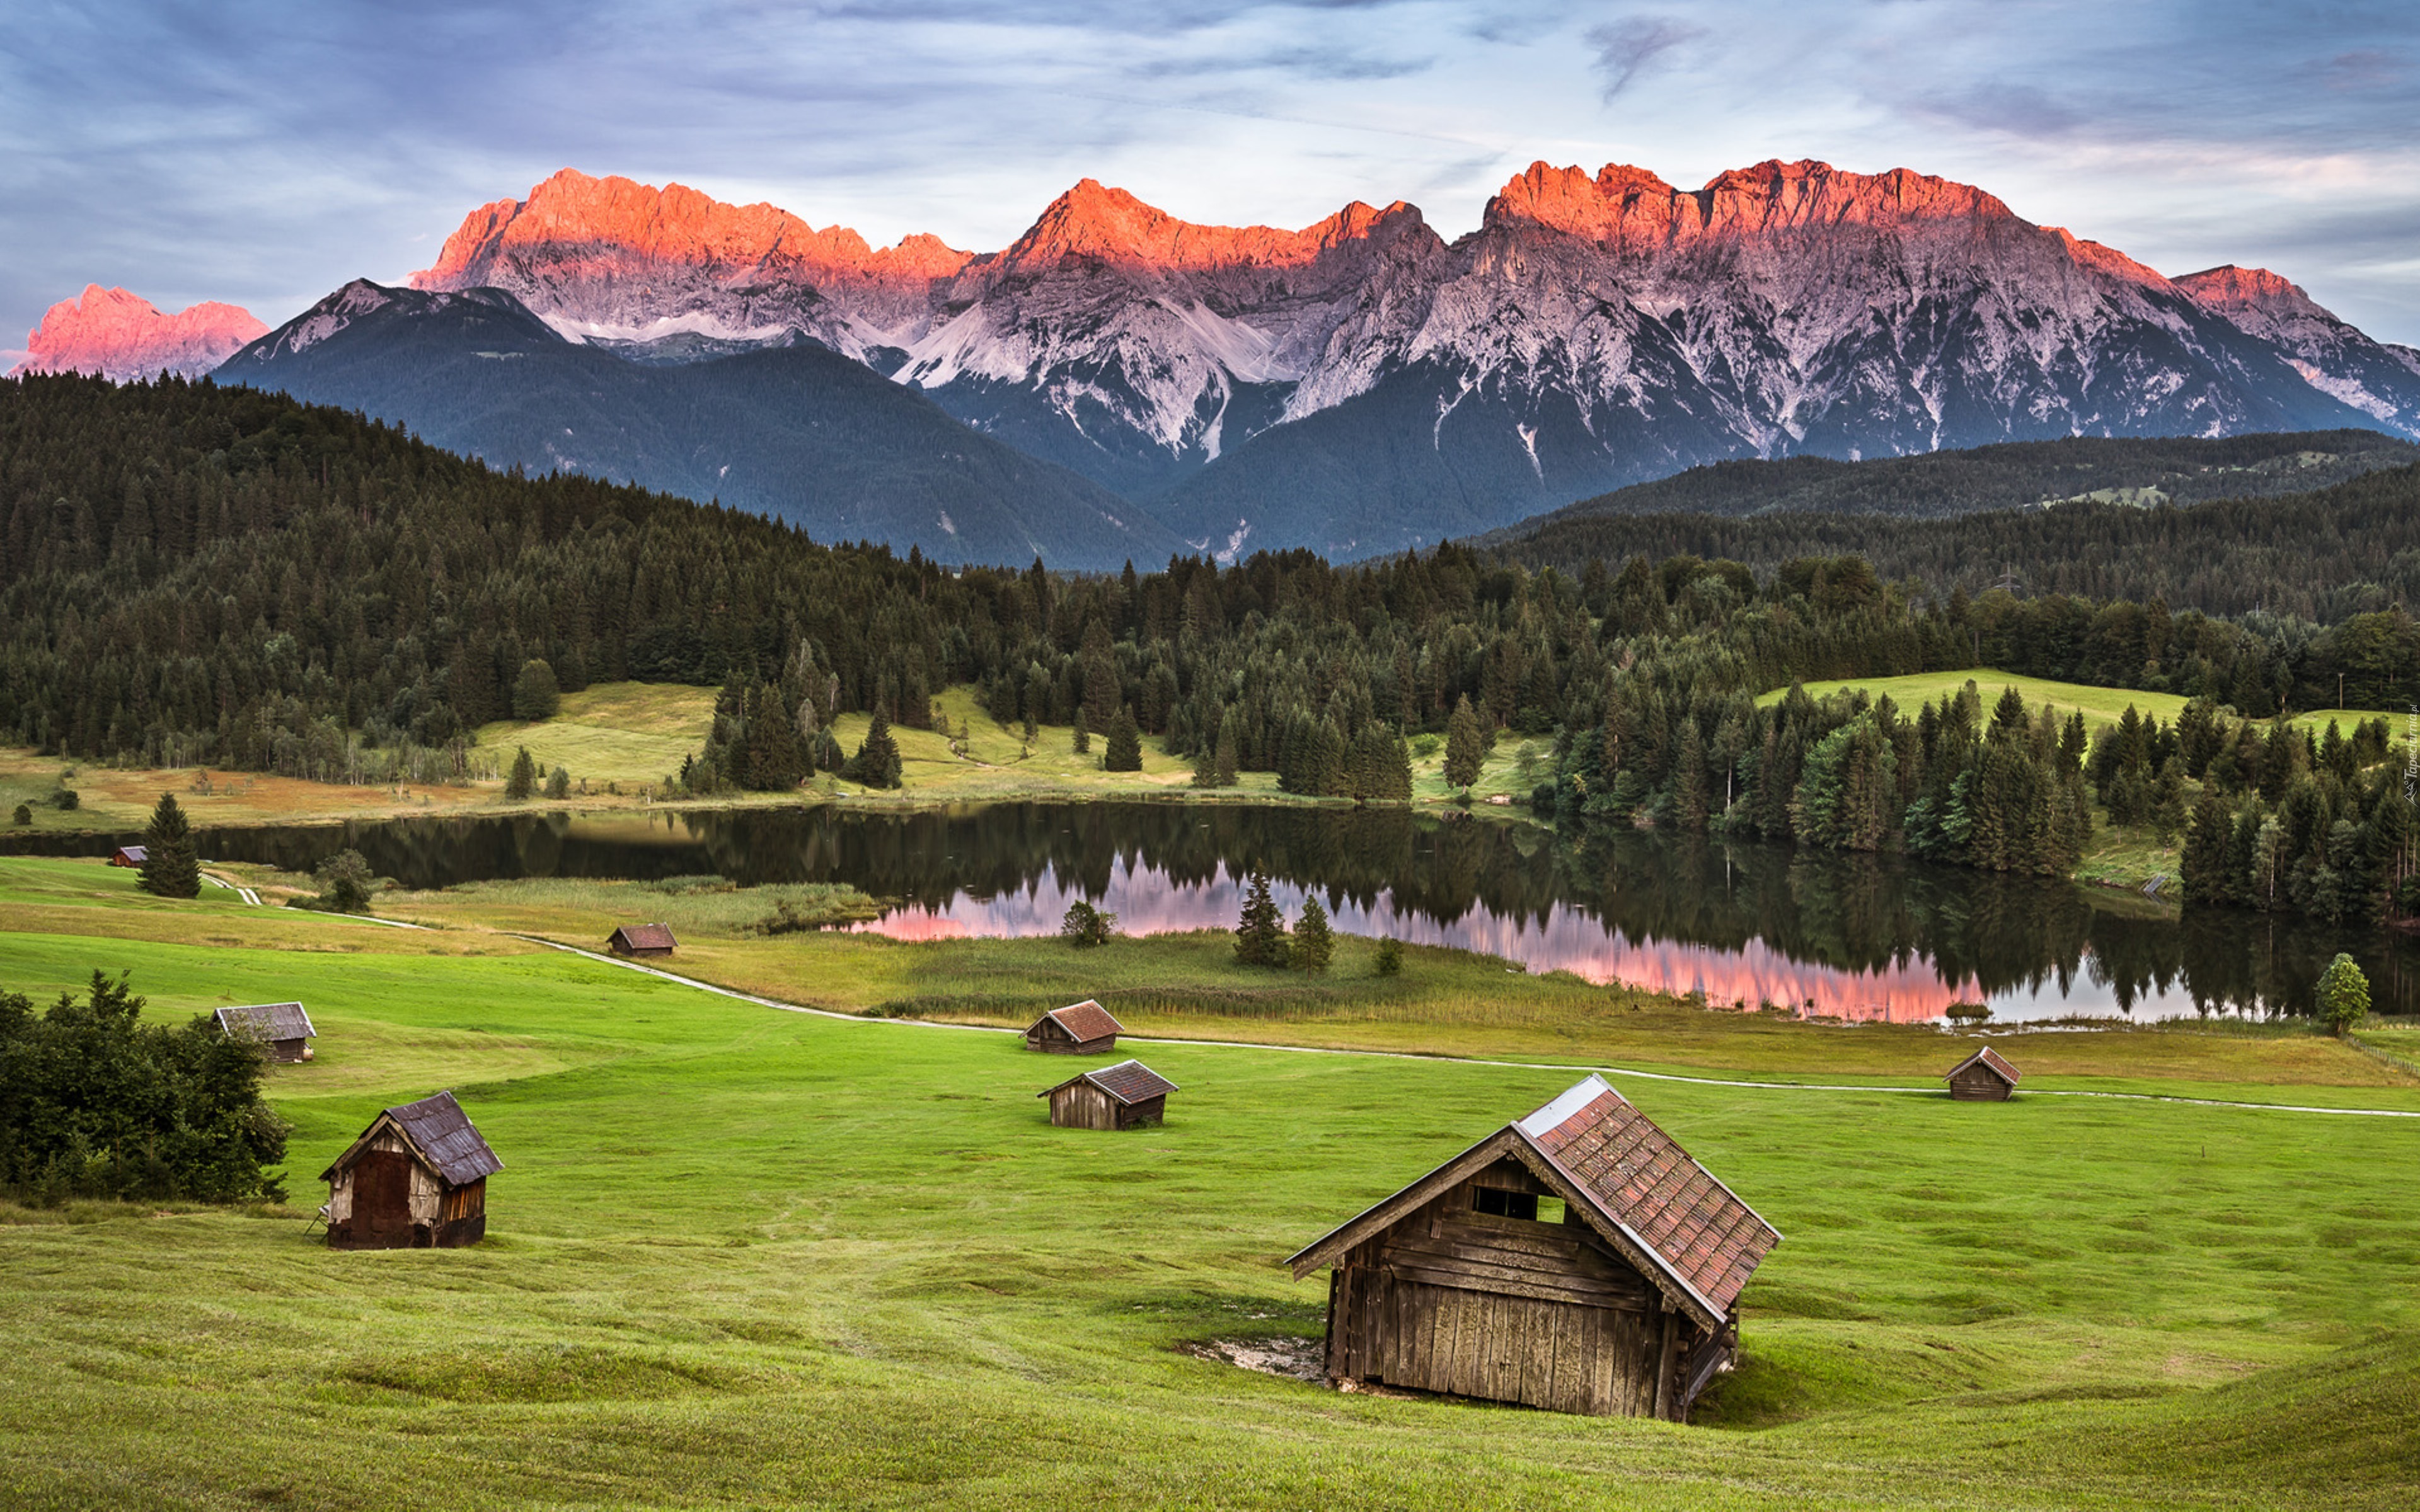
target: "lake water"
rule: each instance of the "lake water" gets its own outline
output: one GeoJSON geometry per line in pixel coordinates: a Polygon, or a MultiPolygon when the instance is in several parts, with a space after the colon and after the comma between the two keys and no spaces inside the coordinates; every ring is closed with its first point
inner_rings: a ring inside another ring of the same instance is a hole
{"type": "MultiPolygon", "coordinates": [[[[845,882],[892,903],[869,928],[901,939],[1055,933],[1068,903],[1081,896],[1117,914],[1128,933],[1233,927],[1249,872],[1266,870],[1290,918],[1315,887],[1344,932],[1485,951],[1528,967],[1755,1007],[1767,1004],[1854,1020],[1931,1021],[1959,1000],[1987,1002],[1998,1020],[2118,1015],[2140,1018],[2307,1009],[2311,984],[2335,950],[2350,949],[2367,970],[2380,1011],[2420,1012],[2420,942],[2381,929],[2338,933],[2284,916],[2160,908],[2133,895],[1888,858],[1622,831],[1570,841],[1535,826],[1406,811],[1104,803],[1001,805],[909,812],[831,806],[798,810],[435,819],[201,832],[203,855],[304,871],[346,844],[360,849],[379,873],[415,887],[529,875],[644,879],[714,872],[744,884],[845,882]]],[[[106,852],[114,839],[79,843],[81,852],[106,852]]]]}

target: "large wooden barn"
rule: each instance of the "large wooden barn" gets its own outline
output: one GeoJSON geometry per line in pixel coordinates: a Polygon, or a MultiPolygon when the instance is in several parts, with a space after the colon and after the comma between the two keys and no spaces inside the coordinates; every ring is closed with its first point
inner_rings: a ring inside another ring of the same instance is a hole
{"type": "Polygon", "coordinates": [[[1096,1001],[1089,999],[1046,1013],[1027,1029],[1025,1040],[1027,1049],[1047,1053],[1089,1055],[1111,1052],[1124,1026],[1096,1001]]]}
{"type": "Polygon", "coordinates": [[[2006,1101],[2013,1093],[2022,1072],[1987,1045],[1966,1058],[1945,1076],[1953,1099],[1961,1101],[2006,1101]]]}
{"type": "Polygon", "coordinates": [[[1591,1075],[1535,1112],[1496,1133],[1292,1257],[1295,1278],[1331,1267],[1326,1371],[1337,1382],[1367,1381],[1590,1414],[1649,1416],[1683,1422],[1703,1387],[1737,1352],[1737,1299],[1756,1267],[1782,1236],[1599,1077],[1591,1075]]]}
{"type": "Polygon", "coordinates": [[[295,1002],[219,1008],[213,1014],[221,1029],[229,1036],[254,1040],[265,1045],[272,1058],[281,1062],[299,1062],[313,1058],[309,1041],[317,1033],[302,1003],[295,1002]]]}
{"type": "Polygon", "coordinates": [[[656,922],[644,924],[618,926],[609,937],[607,943],[610,951],[617,955],[635,958],[667,957],[673,954],[677,942],[668,924],[656,922]]]}
{"type": "Polygon", "coordinates": [[[1084,1072],[1037,1095],[1048,1099],[1050,1122],[1056,1126],[1115,1131],[1164,1123],[1167,1095],[1181,1088],[1136,1060],[1130,1059],[1107,1068],[1084,1072]]]}
{"type": "Polygon", "coordinates": [[[448,1090],[416,1102],[384,1109],[355,1142],[321,1175],[332,1188],[326,1214],[328,1244],[340,1249],[454,1247],[475,1243],[485,1235],[484,1191],[486,1179],[504,1166],[448,1090]]]}

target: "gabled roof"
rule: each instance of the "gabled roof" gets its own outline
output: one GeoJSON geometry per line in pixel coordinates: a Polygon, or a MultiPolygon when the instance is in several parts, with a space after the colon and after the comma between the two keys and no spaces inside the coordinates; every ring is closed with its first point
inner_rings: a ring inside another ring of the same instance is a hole
{"type": "Polygon", "coordinates": [[[260,1039],[272,1041],[291,1039],[316,1037],[316,1032],[302,1005],[298,1002],[226,1007],[215,1010],[215,1019],[225,1033],[254,1035],[260,1039]]]}
{"type": "Polygon", "coordinates": [[[1296,1254],[1290,1262],[1297,1279],[1328,1263],[1499,1159],[1515,1158],[1575,1210],[1586,1224],[1661,1290],[1669,1302],[1711,1330],[1724,1325],[1754,1269],[1781,1240],[1780,1234],[1598,1076],[1592,1074],[1535,1112],[1497,1133],[1296,1254]]]}
{"type": "Polygon", "coordinates": [[[1153,1072],[1138,1060],[1130,1059],[1101,1070],[1085,1072],[1038,1094],[1045,1097],[1079,1082],[1089,1082],[1122,1104],[1131,1105],[1180,1089],[1176,1085],[1153,1072]]]}
{"type": "Polygon", "coordinates": [[[147,859],[147,846],[144,844],[132,844],[119,847],[113,853],[114,856],[121,856],[133,862],[140,863],[147,859]]]}
{"type": "Polygon", "coordinates": [[[332,1180],[377,1134],[382,1124],[391,1122],[418,1155],[449,1184],[460,1185],[504,1169],[502,1161],[488,1145],[447,1089],[413,1103],[386,1108],[318,1180],[332,1180]]]}
{"type": "Polygon", "coordinates": [[[2021,1078],[2021,1072],[1987,1045],[1965,1058],[1943,1077],[1945,1081],[1952,1079],[1969,1068],[1979,1063],[2012,1088],[2021,1078]]]}
{"type": "Polygon", "coordinates": [[[618,937],[628,949],[669,949],[676,948],[676,941],[668,924],[657,922],[643,924],[619,926],[614,932],[614,937],[618,937]]]}
{"type": "Polygon", "coordinates": [[[1089,999],[1047,1012],[1032,1027],[1038,1028],[1043,1021],[1054,1021],[1075,1040],[1080,1041],[1124,1033],[1123,1026],[1096,1001],[1089,999]]]}

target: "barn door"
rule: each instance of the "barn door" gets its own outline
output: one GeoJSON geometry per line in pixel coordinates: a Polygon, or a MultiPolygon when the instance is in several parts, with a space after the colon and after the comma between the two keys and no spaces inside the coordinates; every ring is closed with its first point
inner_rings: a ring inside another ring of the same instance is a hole
{"type": "Polygon", "coordinates": [[[412,1226],[410,1209],[411,1161],[399,1151],[371,1150],[364,1155],[355,1166],[352,1214],[353,1228],[357,1242],[410,1244],[412,1226]]]}

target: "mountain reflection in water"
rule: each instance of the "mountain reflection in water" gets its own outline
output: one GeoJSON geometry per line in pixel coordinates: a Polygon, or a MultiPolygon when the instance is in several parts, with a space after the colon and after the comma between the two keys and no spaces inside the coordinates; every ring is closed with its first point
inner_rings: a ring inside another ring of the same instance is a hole
{"type": "MultiPolygon", "coordinates": [[[[1491,952],[1529,968],[1676,993],[1701,992],[1713,1005],[1772,1005],[1850,1019],[1931,1020],[1959,999],[1987,1001],[1998,1018],[2306,1011],[2318,974],[2336,949],[2350,949],[2368,972],[2381,1011],[2420,1011],[2411,940],[2383,930],[2331,931],[2290,917],[2192,909],[2183,918],[2133,895],[1875,856],[1620,830],[1568,840],[1533,826],[1394,810],[1101,803],[1016,804],[905,812],[846,808],[412,820],[357,825],[202,832],[204,855],[304,871],[346,844],[361,850],[377,872],[418,888],[522,875],[648,878],[715,872],[744,884],[844,882],[891,903],[889,913],[866,927],[898,938],[1050,934],[1078,895],[1116,912],[1127,933],[1232,927],[1241,906],[1241,878],[1264,869],[1291,918],[1308,888],[1318,888],[1342,931],[1491,952]]],[[[84,840],[80,851],[105,854],[115,838],[84,840]]]]}

